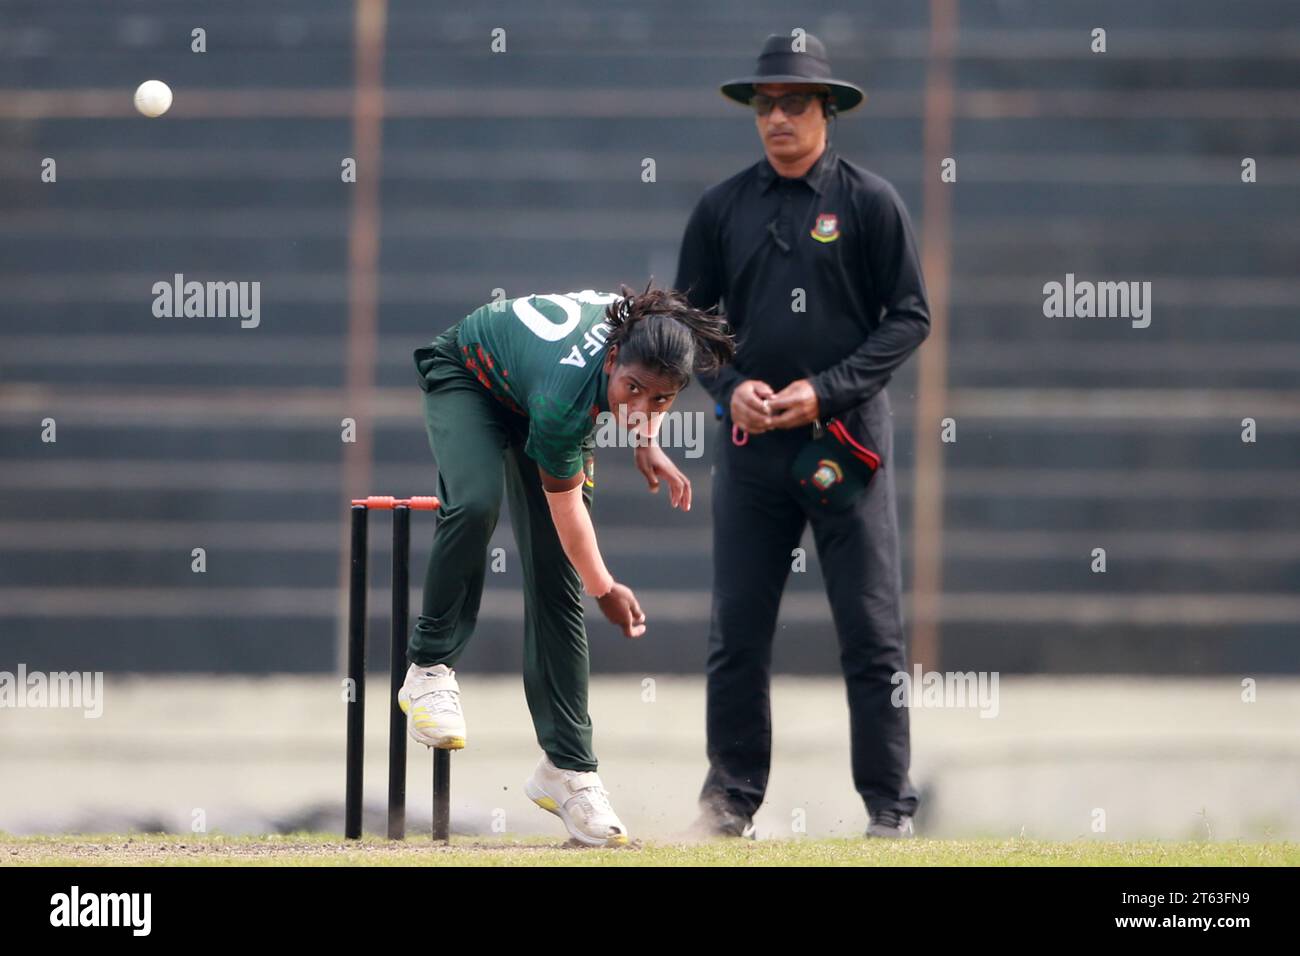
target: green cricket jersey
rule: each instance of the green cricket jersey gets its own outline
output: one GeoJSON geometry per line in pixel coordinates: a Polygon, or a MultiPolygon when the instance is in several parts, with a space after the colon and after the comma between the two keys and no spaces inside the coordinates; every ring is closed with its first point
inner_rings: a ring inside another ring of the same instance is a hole
{"type": "MultiPolygon", "coordinates": [[[[525,452],[551,475],[565,479],[583,471],[583,445],[595,431],[597,414],[608,410],[607,392],[608,378],[603,369],[610,325],[604,321],[607,306],[621,296],[587,290],[562,294],[538,294],[486,304],[458,323],[457,342],[465,365],[485,388],[507,408],[529,419],[525,452]]],[[[415,351],[417,367],[423,376],[430,360],[423,349],[415,351]]]]}

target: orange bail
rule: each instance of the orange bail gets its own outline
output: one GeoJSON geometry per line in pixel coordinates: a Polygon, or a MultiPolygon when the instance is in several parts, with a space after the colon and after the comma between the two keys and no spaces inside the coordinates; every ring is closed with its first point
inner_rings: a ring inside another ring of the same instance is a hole
{"type": "Polygon", "coordinates": [[[351,506],[380,510],[390,510],[403,505],[413,510],[435,510],[440,507],[440,503],[436,496],[413,496],[409,498],[397,498],[393,496],[369,496],[365,498],[351,500],[351,506]]]}

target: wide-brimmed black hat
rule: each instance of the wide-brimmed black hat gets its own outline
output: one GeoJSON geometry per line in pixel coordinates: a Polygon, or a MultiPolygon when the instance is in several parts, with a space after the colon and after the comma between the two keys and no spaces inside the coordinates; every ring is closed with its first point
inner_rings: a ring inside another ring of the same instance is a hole
{"type": "Polygon", "coordinates": [[[854,84],[833,78],[824,45],[816,36],[804,33],[802,37],[803,50],[797,53],[793,48],[797,38],[787,35],[773,34],[768,37],[758,58],[756,74],[727,81],[720,87],[723,95],[736,102],[748,106],[753,95],[755,85],[765,83],[787,83],[822,84],[830,88],[832,101],[838,113],[844,113],[860,105],[866,98],[865,92],[854,84]]]}

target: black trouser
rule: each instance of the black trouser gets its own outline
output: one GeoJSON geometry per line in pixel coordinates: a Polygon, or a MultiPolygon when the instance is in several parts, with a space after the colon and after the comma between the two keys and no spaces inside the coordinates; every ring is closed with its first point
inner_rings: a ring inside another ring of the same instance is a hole
{"type": "Polygon", "coordinates": [[[810,427],[752,436],[744,447],[733,446],[729,416],[720,424],[713,482],[714,585],[708,652],[707,711],[707,749],[710,765],[700,802],[750,819],[762,803],[768,781],[771,744],[770,679],[771,652],[781,595],[806,523],[810,520],[838,639],[850,708],[853,783],[871,815],[889,809],[913,814],[919,798],[908,777],[910,758],[908,709],[892,706],[893,676],[907,667],[901,609],[901,579],[892,455],[892,426],[888,398],[882,389],[863,411],[883,464],[851,510],[832,515],[818,511],[795,493],[789,473],[790,458],[811,436],[810,427]]]}

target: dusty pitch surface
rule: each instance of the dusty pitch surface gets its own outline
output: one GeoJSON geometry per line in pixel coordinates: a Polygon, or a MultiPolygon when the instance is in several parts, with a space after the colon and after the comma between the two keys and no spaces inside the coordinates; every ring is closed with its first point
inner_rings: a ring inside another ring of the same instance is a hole
{"type": "Polygon", "coordinates": [[[1300,845],[1294,843],[1042,841],[1018,840],[932,840],[886,841],[806,839],[685,843],[647,842],[616,849],[588,849],[542,837],[514,840],[456,837],[450,845],[438,845],[418,838],[399,844],[371,837],[359,842],[341,842],[336,835],[272,837],[191,837],[136,834],[112,836],[0,837],[0,865],[42,865],[367,866],[884,866],[985,865],[1008,866],[1172,866],[1300,866],[1300,845]]]}

